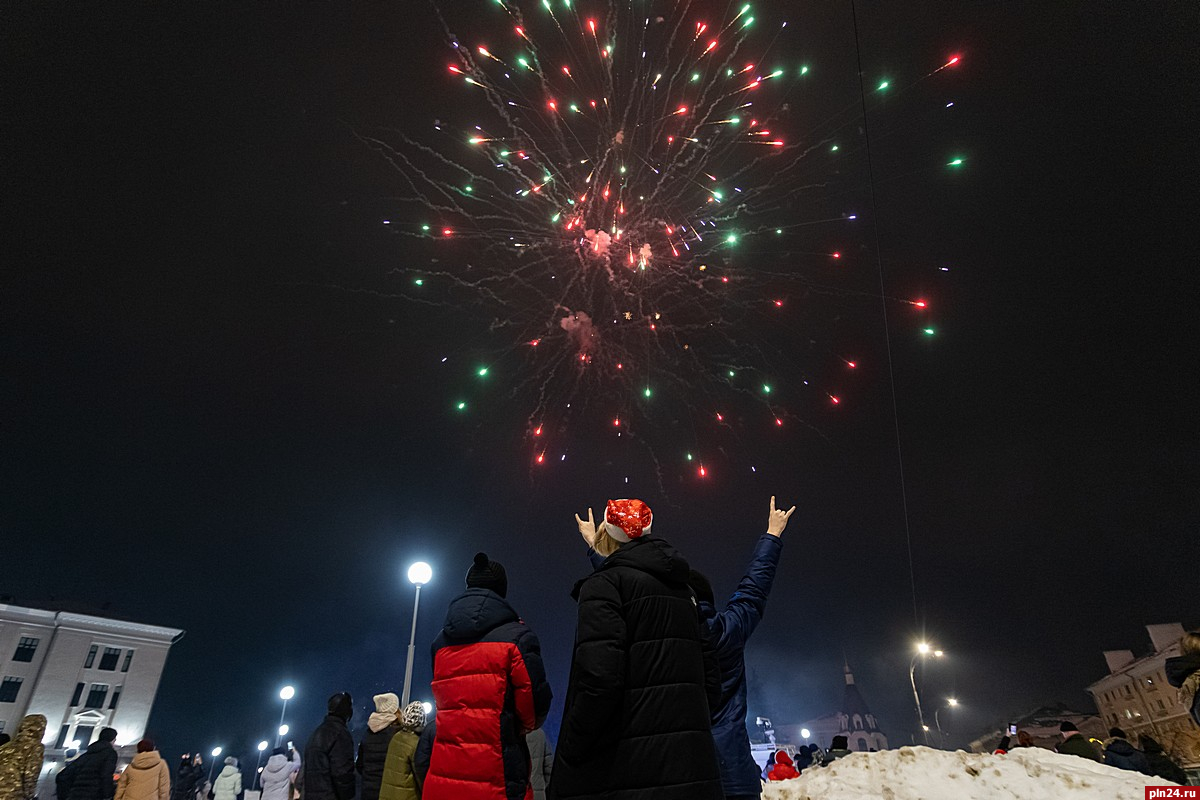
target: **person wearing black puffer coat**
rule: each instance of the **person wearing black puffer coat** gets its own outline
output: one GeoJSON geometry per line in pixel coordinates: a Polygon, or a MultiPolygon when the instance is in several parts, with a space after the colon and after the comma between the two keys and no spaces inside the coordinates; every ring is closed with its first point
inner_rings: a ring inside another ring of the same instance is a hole
{"type": "Polygon", "coordinates": [[[576,517],[581,533],[605,559],[591,575],[577,584],[572,595],[578,600],[578,623],[565,708],[547,797],[551,800],[720,800],[723,795],[709,715],[709,693],[719,699],[719,676],[715,661],[706,663],[696,602],[688,583],[690,569],[685,559],[665,541],[650,535],[653,514],[641,500],[609,501],[601,529],[576,517]]]}
{"type": "Polygon", "coordinates": [[[368,718],[368,731],[364,736],[359,745],[356,768],[361,778],[361,800],[378,800],[388,751],[392,737],[400,730],[399,711],[399,698],[393,693],[384,693],[373,697],[376,709],[368,718]]]}
{"type": "Polygon", "coordinates": [[[117,763],[117,753],[113,744],[118,732],[109,726],[101,730],[97,740],[89,745],[84,753],[65,767],[56,778],[56,787],[59,800],[113,800],[116,786],[114,779],[117,763]]]}
{"type": "Polygon", "coordinates": [[[305,800],[353,800],[356,793],[356,784],[354,743],[346,725],[354,712],[350,693],[339,693],[330,697],[327,705],[329,713],[308,740],[304,752],[302,767],[303,796],[305,800]]]}
{"type": "Polygon", "coordinates": [[[203,782],[205,775],[199,755],[184,754],[179,763],[174,780],[171,787],[171,800],[195,800],[196,794],[203,782]]]}

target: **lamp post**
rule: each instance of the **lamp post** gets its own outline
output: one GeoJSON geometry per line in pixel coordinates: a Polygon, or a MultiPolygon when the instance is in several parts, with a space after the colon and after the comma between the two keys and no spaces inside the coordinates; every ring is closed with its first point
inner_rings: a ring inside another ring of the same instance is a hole
{"type": "Polygon", "coordinates": [[[412,622],[401,702],[401,707],[407,706],[410,700],[411,680],[415,649],[415,637],[421,587],[429,582],[432,577],[432,569],[426,562],[416,562],[410,566],[407,574],[409,581],[415,585],[415,596],[412,622]]]}
{"type": "Polygon", "coordinates": [[[213,759],[213,761],[210,765],[210,772],[208,778],[210,785],[212,781],[213,770],[215,769],[216,760],[222,752],[222,747],[216,747],[210,752],[213,759]]]}
{"type": "Polygon", "coordinates": [[[919,642],[910,664],[909,676],[915,704],[918,715],[918,720],[924,735],[925,745],[929,745],[928,736],[929,728],[924,721],[921,703],[915,680],[915,669],[918,661],[931,654],[935,657],[940,658],[944,656],[944,651],[932,648],[927,642],[919,642]]]}
{"type": "Polygon", "coordinates": [[[935,725],[943,741],[947,735],[940,726],[939,713],[944,708],[954,708],[958,707],[959,703],[956,698],[948,698],[945,706],[940,706],[935,712],[935,725]]]}
{"type": "Polygon", "coordinates": [[[255,773],[255,779],[253,785],[254,790],[258,788],[259,776],[261,773],[261,767],[262,755],[269,745],[268,741],[264,740],[257,745],[258,756],[255,773]]]}
{"type": "Polygon", "coordinates": [[[290,729],[288,725],[284,724],[284,725],[279,726],[278,732],[277,745],[275,746],[281,746],[283,738],[287,735],[290,729]]]}
{"type": "Polygon", "coordinates": [[[283,703],[280,720],[279,732],[276,741],[276,746],[280,746],[282,738],[286,733],[287,726],[283,725],[288,701],[294,697],[295,691],[294,686],[288,685],[280,689],[279,696],[283,703]]]}

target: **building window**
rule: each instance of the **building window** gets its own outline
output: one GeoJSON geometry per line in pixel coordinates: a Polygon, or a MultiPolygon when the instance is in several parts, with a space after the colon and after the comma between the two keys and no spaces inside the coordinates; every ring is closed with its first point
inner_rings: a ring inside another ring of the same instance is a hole
{"type": "Polygon", "coordinates": [[[93,666],[98,650],[98,646],[93,644],[90,648],[84,664],[84,668],[90,668],[93,666]]]}
{"type": "Polygon", "coordinates": [[[117,648],[106,647],[100,661],[99,669],[107,671],[115,671],[121,650],[117,648]]]}
{"type": "Polygon", "coordinates": [[[1161,699],[1157,699],[1157,703],[1161,711],[1165,712],[1166,711],[1166,707],[1164,701],[1161,699]]]}
{"type": "Polygon", "coordinates": [[[94,726],[88,725],[81,725],[76,728],[75,734],[75,738],[79,743],[79,749],[85,748],[91,743],[92,735],[94,731],[94,726]]]}
{"type": "Polygon", "coordinates": [[[118,685],[114,690],[109,706],[109,710],[113,710],[117,708],[118,702],[120,698],[123,687],[118,685]]]}
{"type": "Polygon", "coordinates": [[[65,724],[61,726],[59,735],[55,741],[54,747],[57,749],[63,749],[65,746],[70,728],[70,724],[65,724]]]}
{"type": "Polygon", "coordinates": [[[81,700],[83,691],[85,687],[85,683],[77,683],[70,702],[71,707],[77,707],[81,700]]]}
{"type": "Polygon", "coordinates": [[[1126,697],[1132,697],[1133,695],[1132,687],[1129,684],[1124,686],[1126,697]]]}
{"type": "Polygon", "coordinates": [[[19,693],[23,679],[18,677],[4,677],[2,683],[0,683],[0,702],[15,702],[19,693]]]}
{"type": "Polygon", "coordinates": [[[108,692],[109,687],[105,684],[92,684],[84,708],[97,709],[103,708],[108,692]]]}
{"type": "Polygon", "coordinates": [[[35,653],[40,641],[38,638],[26,637],[21,637],[12,659],[17,662],[32,662],[35,653]]]}
{"type": "Polygon", "coordinates": [[[132,661],[134,654],[134,650],[130,649],[126,653],[124,661],[121,670],[123,673],[129,671],[132,661]]]}

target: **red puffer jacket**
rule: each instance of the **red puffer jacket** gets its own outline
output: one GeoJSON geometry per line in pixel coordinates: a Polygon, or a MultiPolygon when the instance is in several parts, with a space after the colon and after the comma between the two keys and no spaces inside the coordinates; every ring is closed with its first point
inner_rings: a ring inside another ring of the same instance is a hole
{"type": "Polygon", "coordinates": [[[538,639],[503,598],[488,589],[471,588],[450,603],[445,626],[433,645],[434,677],[432,687],[437,709],[435,739],[422,791],[422,800],[526,800],[531,798],[529,754],[525,734],[541,725],[550,707],[551,691],[545,676],[538,639]]]}
{"type": "Polygon", "coordinates": [[[793,761],[787,753],[781,750],[776,755],[776,762],[774,767],[770,771],[768,777],[770,781],[779,781],[799,777],[799,772],[793,767],[793,761]]]}

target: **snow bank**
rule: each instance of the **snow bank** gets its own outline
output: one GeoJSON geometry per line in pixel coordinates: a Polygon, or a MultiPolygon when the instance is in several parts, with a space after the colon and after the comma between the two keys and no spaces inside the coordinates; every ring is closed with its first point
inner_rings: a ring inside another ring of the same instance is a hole
{"type": "Polygon", "coordinates": [[[851,754],[823,768],[806,770],[799,778],[766,784],[763,800],[1144,800],[1145,785],[1171,785],[1167,781],[1099,764],[1077,756],[1063,755],[1040,748],[1019,748],[1003,756],[935,750],[924,747],[904,747],[898,750],[851,754]]]}

